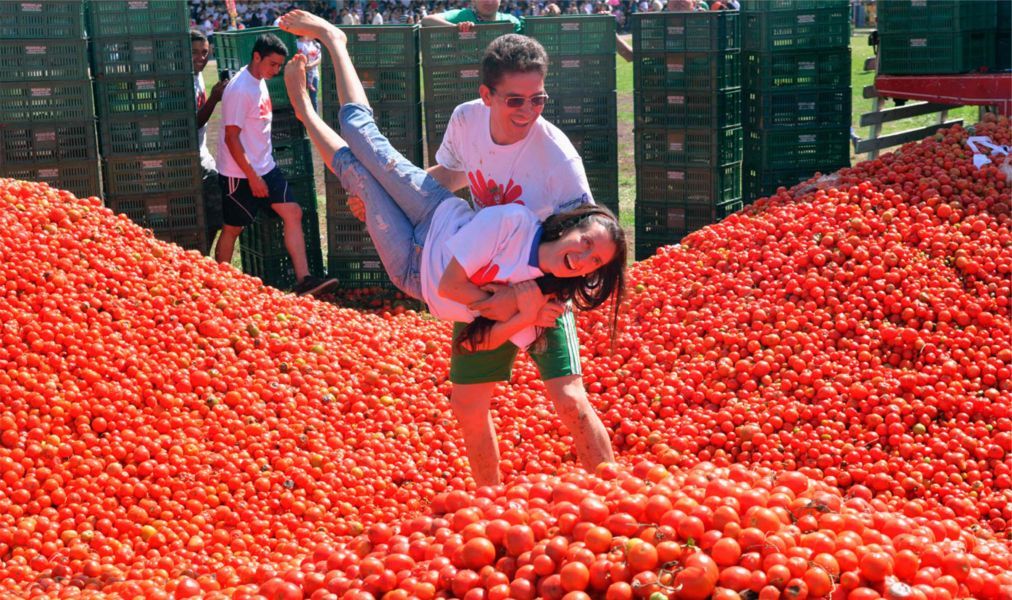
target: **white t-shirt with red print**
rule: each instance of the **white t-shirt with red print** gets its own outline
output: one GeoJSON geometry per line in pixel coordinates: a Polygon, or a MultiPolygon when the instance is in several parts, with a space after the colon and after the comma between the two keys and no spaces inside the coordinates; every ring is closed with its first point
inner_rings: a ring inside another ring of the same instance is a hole
{"type": "Polygon", "coordinates": [[[226,126],[233,125],[240,128],[240,139],[248,161],[255,172],[262,176],[275,168],[275,162],[272,155],[271,133],[272,119],[272,105],[265,80],[254,78],[245,67],[226,85],[221,102],[221,130],[219,135],[217,164],[219,173],[228,177],[247,178],[233,157],[225,142],[226,126]]]}
{"type": "MultiPolygon", "coordinates": [[[[515,283],[534,279],[544,274],[537,266],[531,264],[532,253],[537,251],[535,244],[540,238],[540,222],[530,210],[518,204],[500,206],[476,212],[461,198],[447,198],[436,208],[424,245],[420,272],[423,298],[432,314],[439,319],[460,322],[472,322],[478,315],[465,305],[440,296],[438,290],[440,281],[451,259],[456,259],[464,269],[471,281],[477,285],[492,283],[515,283]]],[[[537,334],[535,327],[530,327],[509,338],[517,346],[523,348],[533,342],[537,334]]]]}
{"type": "Polygon", "coordinates": [[[452,115],[441,145],[436,154],[436,161],[445,168],[467,173],[472,198],[477,208],[512,203],[524,204],[542,221],[551,215],[593,201],[581,159],[569,139],[556,127],[540,116],[524,139],[509,145],[498,145],[492,140],[490,126],[490,109],[479,99],[458,105],[452,115]]]}
{"type": "MultiPolygon", "coordinates": [[[[321,58],[321,47],[316,41],[299,39],[297,46],[298,52],[306,55],[307,63],[311,63],[321,58]]],[[[319,80],[320,72],[319,63],[311,69],[307,70],[307,79],[311,79],[315,81],[319,80]]]]}
{"type": "MultiPolygon", "coordinates": [[[[198,143],[202,168],[208,171],[216,171],[216,166],[215,161],[207,146],[206,136],[207,124],[197,129],[198,143]]],[[[207,101],[206,85],[201,72],[194,75],[194,88],[196,109],[198,113],[207,101]]]]}

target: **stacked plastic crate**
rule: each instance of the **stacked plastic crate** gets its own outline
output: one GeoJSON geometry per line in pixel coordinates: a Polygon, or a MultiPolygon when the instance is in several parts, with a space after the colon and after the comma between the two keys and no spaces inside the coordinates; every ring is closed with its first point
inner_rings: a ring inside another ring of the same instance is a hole
{"type": "MultiPolygon", "coordinates": [[[[417,165],[423,165],[421,106],[419,68],[418,27],[410,25],[358,26],[342,28],[348,37],[348,48],[357,73],[363,84],[380,130],[400,153],[417,165]]],[[[335,175],[329,169],[325,171],[328,254],[328,273],[339,281],[342,288],[392,287],[389,279],[364,224],[351,214],[347,202],[348,196],[335,175]]],[[[340,103],[337,96],[332,63],[327,55],[321,67],[322,115],[325,121],[338,132],[340,103]]]]}
{"type": "Polygon", "coordinates": [[[749,202],[773,192],[780,186],[791,186],[810,177],[817,171],[827,173],[850,164],[851,82],[849,0],[744,0],[742,4],[745,150],[744,177],[745,200],[749,202]]]}
{"type": "Polygon", "coordinates": [[[997,0],[996,14],[997,16],[997,27],[995,47],[996,47],[995,70],[1002,71],[1009,70],[1012,66],[1012,0],[997,0]]]}
{"type": "Polygon", "coordinates": [[[609,15],[566,17],[531,17],[524,20],[524,32],[542,44],[549,57],[549,68],[544,87],[550,98],[543,111],[544,118],[558,127],[567,135],[582,158],[592,195],[597,203],[606,206],[617,214],[619,210],[615,73],[615,19],[609,15]]]}
{"type": "MultiPolygon", "coordinates": [[[[995,24],[997,3],[993,0],[889,0],[879,3],[878,14],[879,50],[879,73],[893,75],[956,74],[988,69],[994,66],[996,55],[996,33],[995,24]]],[[[1010,26],[1007,15],[1004,25],[1006,29],[1010,26]]],[[[999,20],[998,29],[1004,26],[999,20]]]]}
{"type": "MultiPolygon", "coordinates": [[[[309,270],[311,274],[323,274],[323,265],[319,215],[314,174],[313,150],[304,128],[295,116],[283,80],[283,73],[279,74],[266,82],[272,105],[272,143],[274,160],[284,173],[296,200],[303,211],[302,224],[309,270]]],[[[284,240],[284,225],[280,217],[272,210],[261,210],[253,224],[244,229],[239,239],[241,263],[244,272],[258,277],[266,284],[282,289],[292,288],[296,282],[294,270],[284,240]]],[[[236,76],[251,60],[253,47],[258,37],[266,33],[274,34],[285,43],[290,59],[297,51],[297,40],[294,36],[275,27],[259,27],[238,31],[218,32],[214,34],[215,55],[220,76],[236,76]]]]}
{"type": "Polygon", "coordinates": [[[83,6],[79,0],[43,2],[0,2],[0,81],[0,176],[47,183],[55,187],[68,190],[81,197],[101,194],[92,90],[87,58],[83,6]]]}
{"type": "Polygon", "coordinates": [[[187,8],[171,0],[102,0],[88,2],[85,7],[90,38],[90,54],[95,92],[105,203],[112,209],[153,230],[156,236],[188,248],[203,249],[206,236],[199,153],[196,141],[195,114],[187,8]]]}
{"type": "Polygon", "coordinates": [[[633,15],[635,142],[637,193],[635,209],[636,259],[651,256],[658,247],[679,241],[683,236],[721,219],[742,206],[741,185],[743,134],[741,126],[740,49],[739,13],[723,12],[682,12],[633,15]]]}

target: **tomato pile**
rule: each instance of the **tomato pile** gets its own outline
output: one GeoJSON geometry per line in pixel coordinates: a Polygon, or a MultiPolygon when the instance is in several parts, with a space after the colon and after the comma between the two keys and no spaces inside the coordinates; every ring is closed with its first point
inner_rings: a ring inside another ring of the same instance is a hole
{"type": "MultiPolygon", "coordinates": [[[[621,459],[590,474],[575,467],[570,437],[555,416],[530,361],[521,361],[493,411],[503,456],[504,486],[474,490],[447,397],[449,326],[402,307],[369,314],[283,294],[231,269],[159,241],[92,199],[79,199],[41,184],[0,179],[0,595],[321,598],[741,598],[1005,598],[1012,595],[1012,319],[1012,219],[1009,182],[996,166],[975,170],[959,127],[873,160],[774,195],[633,267],[618,338],[612,349],[605,309],[579,316],[586,385],[621,459]]],[[[975,132],[1009,144],[1009,120],[988,119],[975,132]]]]}

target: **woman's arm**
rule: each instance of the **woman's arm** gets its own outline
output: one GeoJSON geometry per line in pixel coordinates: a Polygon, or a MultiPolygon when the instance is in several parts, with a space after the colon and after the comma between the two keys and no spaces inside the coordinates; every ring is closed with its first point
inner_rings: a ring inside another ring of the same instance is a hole
{"type": "Polygon", "coordinates": [[[489,298],[492,294],[483,290],[469,279],[468,275],[461,264],[454,258],[449,263],[440,280],[438,290],[439,295],[445,298],[462,304],[467,305],[489,298]]]}

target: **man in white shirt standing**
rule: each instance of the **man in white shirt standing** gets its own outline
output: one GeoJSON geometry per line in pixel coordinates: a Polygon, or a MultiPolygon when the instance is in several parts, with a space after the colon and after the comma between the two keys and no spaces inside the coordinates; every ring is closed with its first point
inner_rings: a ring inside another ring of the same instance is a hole
{"type": "Polygon", "coordinates": [[[195,102],[197,111],[196,120],[198,140],[203,176],[203,196],[205,208],[206,246],[203,251],[209,254],[215,236],[222,225],[222,211],[221,194],[215,160],[209,151],[206,140],[206,125],[221,98],[228,78],[219,80],[208,95],[202,72],[208,63],[210,54],[210,45],[208,39],[201,31],[195,29],[190,31],[191,43],[191,52],[194,74],[194,84],[195,102]]]}
{"type": "Polygon", "coordinates": [[[299,295],[313,295],[330,289],[338,283],[332,279],[322,279],[309,274],[302,223],[302,212],[284,175],[273,159],[271,136],[273,109],[266,82],[281,71],[289,50],[278,37],[272,34],[263,34],[254,43],[250,62],[230,80],[222,96],[222,128],[218,146],[219,181],[222,189],[223,227],[215,249],[215,257],[220,262],[231,263],[236,239],[244,228],[252,223],[261,208],[268,206],[280,216],[284,224],[284,241],[291,259],[297,282],[294,291],[299,295]]]}

